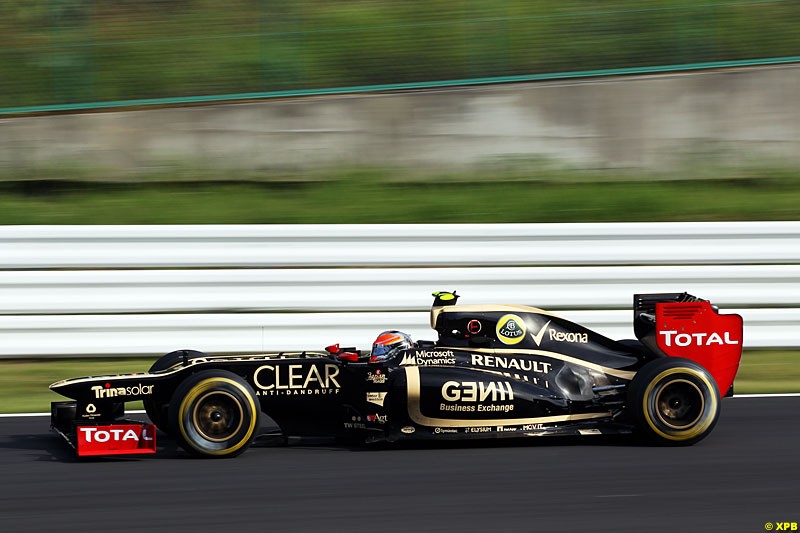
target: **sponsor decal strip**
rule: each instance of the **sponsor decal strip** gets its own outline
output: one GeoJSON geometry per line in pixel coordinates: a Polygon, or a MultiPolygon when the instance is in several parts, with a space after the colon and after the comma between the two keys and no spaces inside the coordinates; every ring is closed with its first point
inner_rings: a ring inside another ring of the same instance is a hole
{"type": "Polygon", "coordinates": [[[636,372],[615,369],[592,363],[573,357],[559,353],[542,350],[524,349],[502,349],[470,348],[466,351],[491,354],[504,354],[511,355],[522,354],[537,355],[560,360],[595,370],[610,375],[624,379],[631,380],[635,376],[636,372]]]}
{"type": "Polygon", "coordinates": [[[270,395],[284,395],[310,393],[321,394],[338,393],[341,386],[337,378],[341,369],[334,364],[327,364],[323,365],[317,364],[283,364],[281,365],[263,365],[256,369],[253,375],[253,381],[257,388],[257,396],[270,395]]]}
{"type": "Polygon", "coordinates": [[[433,418],[427,417],[422,414],[420,404],[421,385],[419,367],[405,367],[407,383],[408,407],[408,413],[412,421],[418,424],[426,426],[455,427],[467,427],[482,426],[538,424],[611,417],[611,412],[593,413],[527,418],[481,419],[467,420],[460,420],[433,418]]]}
{"type": "Polygon", "coordinates": [[[108,382],[105,387],[100,385],[92,386],[91,389],[95,394],[95,399],[106,398],[110,398],[122,396],[131,396],[148,395],[152,394],[153,386],[155,385],[144,385],[140,383],[134,386],[112,388],[108,382]]]}
{"type": "Polygon", "coordinates": [[[77,433],[75,445],[78,456],[89,456],[127,454],[156,454],[155,425],[151,424],[109,424],[107,425],[84,425],[76,427],[77,433]]]}
{"type": "Polygon", "coordinates": [[[366,392],[366,401],[383,407],[384,405],[385,399],[388,393],[386,392],[366,392]]]}
{"type": "Polygon", "coordinates": [[[738,340],[730,338],[731,332],[727,331],[723,332],[724,338],[718,333],[714,332],[710,333],[703,332],[693,333],[681,333],[676,330],[662,330],[657,332],[665,337],[665,345],[669,347],[673,346],[672,340],[674,335],[675,340],[674,344],[680,347],[684,347],[692,345],[699,346],[709,346],[713,344],[724,345],[736,345],[740,344],[738,340]]]}
{"type": "Polygon", "coordinates": [[[407,365],[428,366],[443,366],[456,364],[455,352],[451,350],[415,350],[414,354],[405,353],[400,363],[401,366],[407,365]]]}
{"type": "MultiPolygon", "coordinates": [[[[800,393],[755,393],[751,394],[736,394],[730,398],[723,398],[724,400],[740,398],[742,399],[773,398],[800,397],[800,393]]],[[[51,416],[51,412],[37,412],[33,413],[0,413],[0,418],[16,418],[39,417],[47,417],[51,416]]],[[[126,409],[126,414],[145,414],[145,410],[137,410],[127,411],[126,409]]],[[[501,373],[493,372],[488,373],[502,375],[501,373]]],[[[507,421],[503,421],[505,425],[510,425],[507,421]]],[[[477,420],[474,422],[481,422],[477,420]]]]}

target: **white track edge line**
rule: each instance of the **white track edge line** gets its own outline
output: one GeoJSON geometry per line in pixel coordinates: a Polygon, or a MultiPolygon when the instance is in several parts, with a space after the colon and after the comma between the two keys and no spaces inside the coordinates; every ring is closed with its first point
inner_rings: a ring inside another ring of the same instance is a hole
{"type": "Polygon", "coordinates": [[[782,397],[800,397],[800,393],[775,393],[771,394],[767,393],[757,393],[753,394],[734,394],[733,398],[759,398],[782,397]]]}

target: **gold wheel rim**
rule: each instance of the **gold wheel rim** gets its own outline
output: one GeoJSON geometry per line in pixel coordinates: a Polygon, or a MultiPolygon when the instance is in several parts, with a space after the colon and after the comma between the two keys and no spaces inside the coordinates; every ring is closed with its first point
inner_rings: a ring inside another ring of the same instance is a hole
{"type": "Polygon", "coordinates": [[[242,438],[232,445],[223,449],[208,449],[197,445],[188,432],[187,424],[181,422],[179,426],[180,432],[186,443],[193,448],[203,454],[221,456],[229,455],[237,451],[248,443],[256,428],[257,414],[257,407],[251,395],[243,385],[227,377],[211,377],[196,384],[187,394],[181,402],[179,412],[179,420],[188,422],[190,409],[196,399],[204,393],[215,389],[219,384],[224,383],[239,389],[250,408],[251,417],[249,416],[248,426],[242,438]]]}
{"type": "Polygon", "coordinates": [[[661,422],[670,429],[683,430],[690,428],[700,420],[705,410],[705,400],[702,392],[696,384],[688,380],[682,379],[675,379],[661,386],[657,393],[655,398],[656,414],[661,422]],[[680,424],[674,422],[693,410],[697,410],[697,414],[687,422],[680,424]],[[671,390],[680,385],[688,386],[688,393],[693,395],[695,401],[699,400],[699,405],[692,404],[686,390],[671,390]]]}
{"type": "Polygon", "coordinates": [[[226,391],[209,391],[200,397],[195,403],[192,413],[192,421],[200,436],[211,442],[225,442],[238,433],[242,426],[244,417],[241,405],[235,396],[226,391]]]}
{"type": "MultiPolygon", "coordinates": [[[[641,406],[647,424],[653,432],[665,439],[675,441],[685,441],[697,437],[705,432],[714,420],[718,405],[717,399],[713,392],[709,395],[709,401],[701,415],[701,419],[695,426],[682,430],[673,430],[665,428],[666,432],[659,428],[652,418],[648,404],[650,396],[654,388],[665,378],[671,375],[682,373],[698,380],[698,382],[704,384],[707,390],[714,391],[713,386],[707,377],[702,373],[688,367],[677,367],[664,370],[651,380],[644,393],[641,406]]],[[[660,417],[656,414],[655,418],[660,421],[660,417]]]]}

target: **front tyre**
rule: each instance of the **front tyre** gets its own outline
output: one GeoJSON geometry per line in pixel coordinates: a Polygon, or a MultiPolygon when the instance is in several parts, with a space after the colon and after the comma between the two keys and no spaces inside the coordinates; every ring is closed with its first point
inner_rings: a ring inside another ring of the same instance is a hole
{"type": "Polygon", "coordinates": [[[663,445],[690,445],[700,441],[710,433],[718,420],[720,409],[720,395],[713,377],[701,366],[687,359],[669,357],[656,359],[645,365],[635,376],[629,391],[629,405],[632,410],[638,430],[651,441],[663,445]]]}
{"type": "Polygon", "coordinates": [[[196,456],[218,458],[238,456],[246,450],[252,442],[258,429],[260,409],[254,392],[248,383],[235,373],[219,370],[209,370],[194,374],[182,382],[173,394],[169,408],[169,420],[171,431],[181,446],[189,453],[196,456]]]}
{"type": "MultiPolygon", "coordinates": [[[[169,423],[169,405],[168,403],[169,397],[160,396],[149,396],[143,399],[143,405],[146,413],[152,422],[161,431],[172,436],[172,432],[169,423]]],[[[189,360],[201,357],[206,357],[205,353],[193,350],[179,350],[168,353],[162,356],[152,365],[148,371],[150,373],[160,372],[171,368],[182,362],[188,362],[189,360]]]]}

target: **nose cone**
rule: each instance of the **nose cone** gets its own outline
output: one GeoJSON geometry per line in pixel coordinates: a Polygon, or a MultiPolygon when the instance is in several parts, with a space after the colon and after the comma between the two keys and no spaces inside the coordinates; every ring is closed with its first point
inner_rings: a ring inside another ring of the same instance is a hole
{"type": "Polygon", "coordinates": [[[76,399],[73,393],[77,388],[78,386],[75,382],[75,380],[65,379],[53,383],[49,386],[50,390],[68,398],[76,399]]]}

